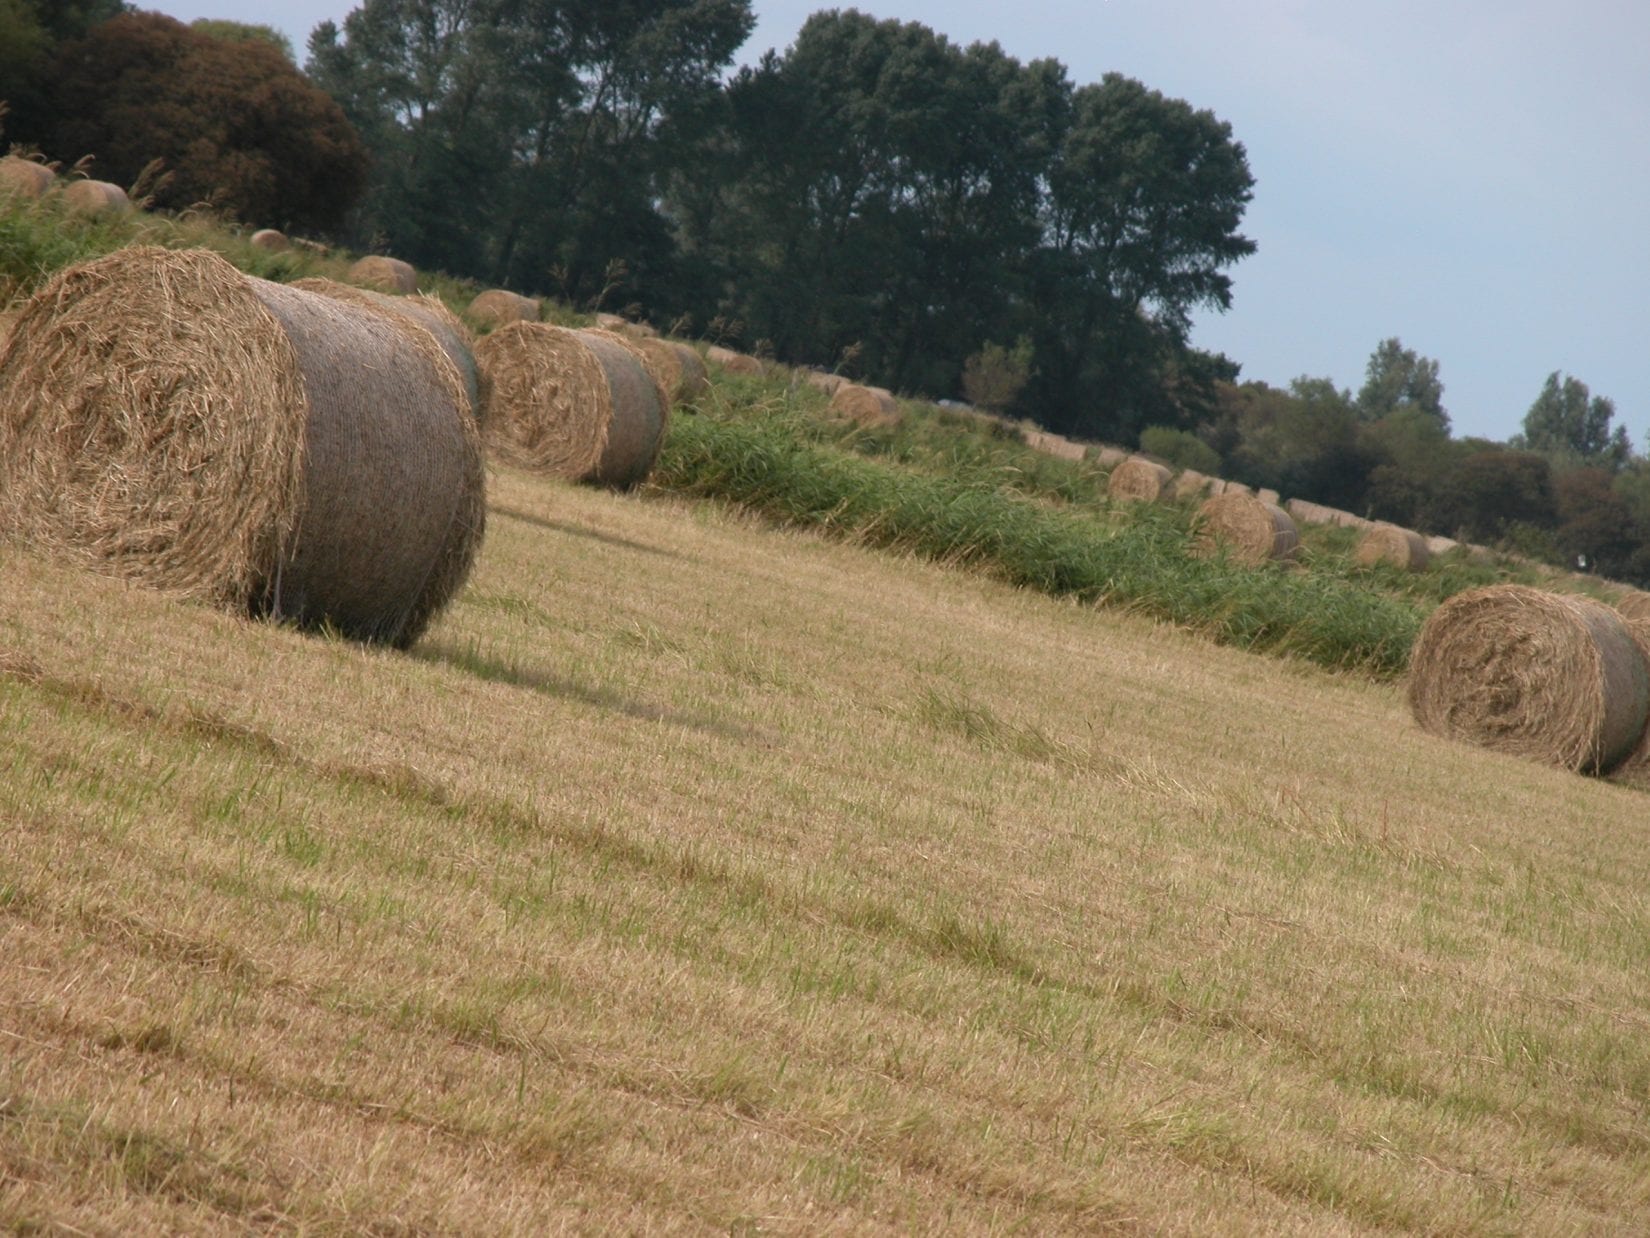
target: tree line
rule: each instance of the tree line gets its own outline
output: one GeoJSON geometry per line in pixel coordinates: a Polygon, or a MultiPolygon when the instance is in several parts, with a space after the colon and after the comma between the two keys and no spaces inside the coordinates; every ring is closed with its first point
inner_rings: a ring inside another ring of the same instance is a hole
{"type": "Polygon", "coordinates": [[[110,0],[0,0],[0,74],[8,96],[7,137],[69,162],[92,154],[94,174],[130,184],[158,156],[165,170],[146,186],[159,207],[209,205],[248,223],[300,230],[481,281],[640,317],[790,362],[822,364],[917,395],[966,397],[1074,436],[1141,445],[1175,461],[1413,527],[1511,543],[1556,561],[1580,555],[1614,575],[1650,581],[1650,466],[1634,454],[1609,402],[1556,372],[1531,405],[1523,433],[1507,444],[1452,437],[1437,363],[1387,339],[1378,346],[1357,394],[1304,376],[1282,390],[1240,379],[1238,362],[1191,346],[1191,314],[1232,303],[1231,267],[1256,249],[1240,228],[1255,186],[1243,146],[1218,117],[1118,73],[1078,85],[1056,59],[1021,62],[992,42],[960,46],[921,23],[878,20],[852,9],[815,12],[790,47],[732,72],[733,57],[755,24],[748,0],[368,0],[311,33],[304,70],[275,30],[226,22],[181,23],[110,0]]]}

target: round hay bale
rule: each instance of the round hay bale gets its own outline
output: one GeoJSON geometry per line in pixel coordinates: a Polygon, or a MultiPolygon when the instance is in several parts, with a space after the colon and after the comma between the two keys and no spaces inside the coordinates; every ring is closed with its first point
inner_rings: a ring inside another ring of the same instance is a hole
{"type": "Polygon", "coordinates": [[[627,324],[627,320],[620,315],[604,312],[594,314],[594,325],[599,329],[615,332],[622,330],[627,324]]]}
{"type": "Polygon", "coordinates": [[[620,333],[591,328],[579,331],[581,337],[598,337],[615,343],[626,350],[643,367],[654,386],[656,398],[661,411],[660,440],[668,425],[670,413],[673,406],[676,371],[673,367],[676,360],[674,354],[666,355],[658,351],[649,349],[647,341],[620,333]]]}
{"type": "Polygon", "coordinates": [[[491,396],[485,427],[487,445],[501,459],[524,468],[572,480],[626,487],[642,480],[655,462],[666,417],[653,379],[627,346],[602,333],[574,331],[544,323],[515,323],[486,335],[476,346],[477,361],[489,382],[491,396]]]}
{"type": "Polygon", "coordinates": [[[805,373],[805,381],[811,386],[829,395],[833,395],[842,387],[848,384],[849,380],[839,374],[810,370],[805,373]]]}
{"type": "Polygon", "coordinates": [[[1165,466],[1135,455],[1114,466],[1108,479],[1108,496],[1114,500],[1136,502],[1140,501],[1157,502],[1167,497],[1172,479],[1171,471],[1165,466]]]}
{"type": "Polygon", "coordinates": [[[494,326],[499,326],[518,321],[537,321],[540,316],[541,305],[537,299],[529,298],[504,289],[493,289],[479,294],[471,303],[468,309],[470,316],[478,321],[494,326]]]}
{"type": "Polygon", "coordinates": [[[1173,497],[1177,500],[1200,498],[1209,491],[1211,479],[1197,470],[1185,469],[1176,478],[1173,485],[1173,497]]]}
{"type": "Polygon", "coordinates": [[[385,256],[373,255],[359,260],[349,268],[346,277],[350,283],[391,293],[409,294],[417,292],[417,274],[414,268],[405,261],[385,256]]]}
{"type": "Polygon", "coordinates": [[[1431,556],[1426,539],[1413,531],[1389,524],[1378,524],[1362,533],[1355,552],[1355,561],[1364,565],[1387,563],[1407,572],[1419,572],[1426,569],[1431,556]]]}
{"type": "Polygon", "coordinates": [[[1439,535],[1426,537],[1426,544],[1430,555],[1435,556],[1446,554],[1458,548],[1462,544],[1454,539],[1439,535]]]}
{"type": "Polygon", "coordinates": [[[688,345],[655,337],[639,337],[618,335],[640,358],[659,383],[665,395],[667,407],[679,403],[690,403],[708,390],[708,380],[705,365],[697,352],[688,345]]]}
{"type": "Polygon", "coordinates": [[[38,200],[51,190],[56,178],[52,169],[40,163],[14,156],[0,157],[0,195],[12,195],[24,198],[38,200]]]}
{"type": "Polygon", "coordinates": [[[1650,592],[1639,590],[1632,590],[1617,598],[1613,604],[1614,609],[1625,618],[1635,624],[1641,623],[1650,624],[1650,592]]]}
{"type": "Polygon", "coordinates": [[[867,387],[855,384],[844,384],[832,395],[830,409],[862,425],[891,425],[899,420],[899,407],[893,396],[884,389],[867,387]]]}
{"type": "Polygon", "coordinates": [[[1650,708],[1650,681],[1644,655],[1621,616],[1601,603],[1575,596],[1554,594],[1519,585],[1496,585],[1460,593],[1437,608],[1423,626],[1411,655],[1409,702],[1415,721],[1427,732],[1574,771],[1606,773],[1622,762],[1639,744],[1650,708]]]}
{"type": "Polygon", "coordinates": [[[1291,559],[1299,544],[1298,530],[1290,516],[1280,508],[1251,494],[1229,492],[1207,499],[1199,507],[1196,518],[1195,553],[1209,555],[1224,547],[1235,560],[1255,565],[1291,559]]]}
{"type": "Polygon", "coordinates": [[[1130,459],[1130,453],[1118,448],[1109,446],[1101,446],[1096,450],[1095,458],[1102,468],[1112,469],[1130,459]]]}
{"type": "Polygon", "coordinates": [[[6,534],[127,579],[246,614],[331,626],[351,637],[405,646],[415,639],[466,579],[485,527],[484,475],[479,436],[456,368],[382,315],[305,290],[248,277],[209,252],[133,247],[59,272],[27,304],[0,359],[0,527],[6,534]]]}
{"type": "Polygon", "coordinates": [[[266,228],[255,231],[249,239],[249,243],[254,247],[271,252],[285,252],[292,246],[289,240],[281,230],[266,228]]]}
{"type": "Polygon", "coordinates": [[[88,217],[113,216],[124,214],[131,210],[131,203],[125,191],[118,186],[104,181],[82,179],[71,181],[62,191],[63,200],[68,210],[74,214],[88,217]]]}
{"type": "Polygon", "coordinates": [[[472,414],[478,420],[485,415],[486,403],[482,378],[474,356],[474,338],[459,318],[437,297],[431,294],[393,295],[317,277],[310,277],[293,282],[292,286],[356,305],[369,312],[389,317],[404,327],[414,327],[418,339],[428,335],[456,369],[463,382],[472,414]]]}
{"type": "Polygon", "coordinates": [[[764,371],[761,362],[754,357],[718,346],[712,345],[706,351],[705,357],[708,362],[719,366],[727,372],[741,374],[759,374],[764,371]]]}

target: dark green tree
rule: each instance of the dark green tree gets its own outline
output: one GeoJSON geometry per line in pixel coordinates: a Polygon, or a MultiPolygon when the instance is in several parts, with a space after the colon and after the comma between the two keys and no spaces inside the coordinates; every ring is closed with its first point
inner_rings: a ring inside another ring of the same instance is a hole
{"type": "Polygon", "coordinates": [[[1592,395],[1584,382],[1556,371],[1549,374],[1542,389],[1523,420],[1523,432],[1513,440],[1516,445],[1542,453],[1569,465],[1593,465],[1616,471],[1626,464],[1632,452],[1625,428],[1610,426],[1616,410],[1611,399],[1592,395]]]}
{"type": "Polygon", "coordinates": [[[1356,399],[1356,410],[1365,421],[1375,422],[1403,409],[1413,409],[1437,420],[1447,433],[1449,418],[1442,404],[1443,386],[1439,378],[1439,363],[1403,347],[1398,337],[1382,340],[1370,357],[1366,369],[1366,380],[1356,399]]]}

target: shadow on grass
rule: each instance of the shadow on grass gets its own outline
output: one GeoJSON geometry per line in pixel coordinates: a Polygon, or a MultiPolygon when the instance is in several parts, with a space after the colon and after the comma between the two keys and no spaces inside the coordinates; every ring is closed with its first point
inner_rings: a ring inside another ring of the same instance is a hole
{"type": "Polygon", "coordinates": [[[688,557],[675,552],[574,524],[550,519],[503,505],[495,505],[490,508],[491,513],[551,531],[583,537],[613,546],[659,556],[688,561],[688,557]]]}
{"type": "Polygon", "coordinates": [[[530,668],[509,664],[475,650],[437,640],[421,642],[408,655],[429,663],[449,666],[487,681],[509,684],[553,699],[578,702],[638,720],[660,722],[742,741],[761,740],[766,738],[757,730],[705,714],[671,708],[629,698],[614,690],[530,668]]]}

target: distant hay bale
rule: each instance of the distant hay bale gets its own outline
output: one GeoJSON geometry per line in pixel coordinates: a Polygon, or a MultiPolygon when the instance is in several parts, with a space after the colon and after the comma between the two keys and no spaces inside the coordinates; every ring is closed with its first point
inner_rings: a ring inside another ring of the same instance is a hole
{"type": "Polygon", "coordinates": [[[1234,559],[1254,565],[1291,559],[1299,545],[1298,531],[1291,517],[1280,508],[1253,495],[1235,492],[1227,492],[1204,501],[1196,515],[1196,553],[1208,556],[1223,547],[1234,559]]]}
{"type": "Polygon", "coordinates": [[[1130,458],[1130,453],[1121,449],[1110,446],[1100,446],[1095,453],[1096,460],[1104,468],[1114,468],[1130,458]]]}
{"type": "Polygon", "coordinates": [[[621,337],[643,358],[644,362],[659,380],[666,394],[668,404],[691,403],[710,389],[704,361],[694,349],[684,343],[652,337],[621,337]]]}
{"type": "Polygon", "coordinates": [[[286,235],[279,230],[268,228],[255,231],[249,239],[249,243],[254,247],[271,252],[284,252],[290,248],[291,244],[286,235]]]}
{"type": "Polygon", "coordinates": [[[719,346],[713,345],[706,349],[705,359],[712,364],[718,365],[727,372],[741,374],[759,374],[763,372],[763,367],[760,361],[754,357],[719,346]]]}
{"type": "Polygon", "coordinates": [[[570,480],[625,487],[643,480],[657,457],[666,414],[653,379],[629,348],[601,332],[578,332],[544,323],[515,323],[488,334],[476,346],[477,361],[490,383],[490,402],[485,424],[487,446],[501,459],[524,468],[570,480]]]}
{"type": "Polygon", "coordinates": [[[604,312],[594,314],[595,326],[600,329],[611,331],[621,331],[627,324],[627,320],[620,315],[604,312]]]}
{"type": "Polygon", "coordinates": [[[478,420],[485,415],[486,402],[480,373],[474,357],[474,339],[466,326],[437,297],[428,294],[410,295],[392,295],[319,277],[308,277],[295,282],[292,286],[356,305],[372,313],[388,316],[399,323],[419,329],[430,337],[456,369],[463,382],[472,413],[478,420]]]}
{"type": "Polygon", "coordinates": [[[1419,572],[1425,570],[1431,557],[1426,540],[1418,533],[1390,524],[1378,524],[1362,533],[1355,552],[1356,562],[1365,565],[1386,563],[1408,572],[1419,572]]]}
{"type": "Polygon", "coordinates": [[[848,384],[849,380],[842,375],[815,370],[804,371],[804,378],[808,385],[822,391],[828,395],[832,395],[843,386],[848,384]]]}
{"type": "Polygon", "coordinates": [[[1462,544],[1456,540],[1442,536],[1429,536],[1425,540],[1430,555],[1435,556],[1442,555],[1458,548],[1462,544]]]}
{"type": "Polygon", "coordinates": [[[1375,522],[1354,514],[1297,498],[1291,498],[1285,508],[1299,523],[1328,524],[1340,527],[1367,528],[1375,527],[1375,522]]]}
{"type": "Polygon", "coordinates": [[[466,579],[485,527],[484,474],[478,430],[465,408],[462,378],[437,348],[423,348],[384,317],[315,293],[245,276],[212,253],[133,247],[59,272],[27,304],[0,359],[0,528],[6,535],[117,576],[244,614],[332,626],[350,637],[404,646],[413,642],[466,579]]]}
{"type": "Polygon", "coordinates": [[[11,195],[29,199],[39,199],[45,196],[54,185],[56,178],[52,169],[41,163],[15,156],[0,157],[0,195],[11,195]]]}
{"type": "Polygon", "coordinates": [[[121,215],[131,211],[131,203],[125,191],[117,185],[102,181],[82,179],[69,182],[62,191],[63,202],[72,214],[90,217],[121,215]]]}
{"type": "Polygon", "coordinates": [[[895,424],[899,418],[899,405],[887,390],[854,384],[844,384],[832,395],[830,406],[832,410],[862,425],[874,426],[895,424]]]}
{"type": "Polygon", "coordinates": [[[520,321],[537,321],[540,316],[541,306],[539,301],[505,289],[493,289],[482,293],[472,300],[467,311],[475,320],[494,326],[498,326],[520,321]]]}
{"type": "Polygon", "coordinates": [[[1027,428],[1023,432],[1023,439],[1026,445],[1037,451],[1069,461],[1080,462],[1086,458],[1086,450],[1082,444],[1072,442],[1063,436],[1049,432],[1027,428]]]}
{"type": "Polygon", "coordinates": [[[1223,482],[1222,495],[1230,494],[1257,497],[1254,488],[1244,483],[1228,480],[1223,482]]]}
{"type": "Polygon", "coordinates": [[[1156,502],[1167,498],[1173,474],[1166,466],[1135,455],[1126,459],[1114,467],[1108,480],[1108,496],[1114,500],[1137,502],[1141,501],[1156,502]]]}
{"type": "Polygon", "coordinates": [[[372,255],[360,259],[349,268],[346,278],[351,284],[397,294],[411,294],[417,291],[417,272],[408,262],[386,256],[372,255]]]}
{"type": "Polygon", "coordinates": [[[1581,597],[1549,593],[1519,585],[1496,585],[1460,593],[1437,608],[1423,626],[1411,656],[1409,702],[1415,721],[1427,732],[1574,771],[1606,774],[1633,753],[1645,730],[1650,706],[1650,682],[1644,654],[1622,617],[1603,604],[1581,597]]]}
{"type": "Polygon", "coordinates": [[[1184,500],[1202,497],[1209,492],[1211,480],[1207,475],[1192,469],[1184,469],[1176,478],[1173,485],[1173,497],[1178,500],[1184,500]]]}
{"type": "Polygon", "coordinates": [[[1625,618],[1636,623],[1650,623],[1650,592],[1639,590],[1633,590],[1624,594],[1613,602],[1614,609],[1625,618]]]}
{"type": "Polygon", "coordinates": [[[1256,497],[1262,501],[1273,506],[1281,506],[1281,496],[1277,490],[1268,488],[1259,488],[1256,492],[1256,497]]]}

